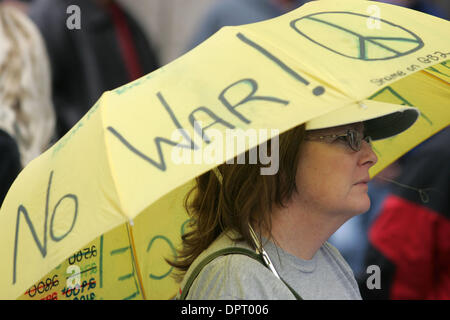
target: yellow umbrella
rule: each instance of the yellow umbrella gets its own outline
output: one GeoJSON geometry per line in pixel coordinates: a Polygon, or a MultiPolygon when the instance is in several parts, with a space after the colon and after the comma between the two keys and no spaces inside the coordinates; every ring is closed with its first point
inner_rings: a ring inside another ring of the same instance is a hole
{"type": "Polygon", "coordinates": [[[366,1],[314,1],[278,18],[243,26],[223,28],[212,37],[177,60],[138,80],[103,95],[87,114],[55,145],[27,166],[13,184],[0,211],[0,256],[0,299],[169,299],[177,293],[178,286],[170,276],[172,270],[163,258],[173,256],[188,218],[182,207],[183,198],[195,177],[252,147],[295,126],[329,113],[360,112],[414,106],[422,112],[419,120],[401,135],[373,143],[380,160],[371,171],[371,177],[410,149],[449,124],[450,26],[447,21],[404,8],[377,3],[379,17],[366,13],[376,4],[366,1]],[[229,132],[247,132],[267,132],[264,138],[231,148],[219,138],[229,132]]]}

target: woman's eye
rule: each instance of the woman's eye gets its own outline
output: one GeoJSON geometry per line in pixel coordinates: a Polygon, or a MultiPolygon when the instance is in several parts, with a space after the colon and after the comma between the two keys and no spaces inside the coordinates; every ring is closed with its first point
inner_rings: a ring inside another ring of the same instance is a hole
{"type": "Polygon", "coordinates": [[[334,140],[337,141],[338,141],[346,143],[347,141],[347,137],[345,136],[341,136],[339,137],[338,137],[334,140]]]}

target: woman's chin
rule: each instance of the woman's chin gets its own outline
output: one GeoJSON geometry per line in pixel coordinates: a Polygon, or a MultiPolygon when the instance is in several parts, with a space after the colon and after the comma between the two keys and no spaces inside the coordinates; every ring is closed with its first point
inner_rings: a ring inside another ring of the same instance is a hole
{"type": "Polygon", "coordinates": [[[362,214],[366,212],[370,209],[371,203],[369,196],[368,196],[366,192],[365,194],[361,196],[354,202],[352,206],[351,211],[355,216],[358,215],[362,214]]]}
{"type": "Polygon", "coordinates": [[[361,199],[360,208],[358,213],[356,214],[362,214],[368,211],[370,211],[369,210],[371,206],[371,202],[369,197],[366,193],[365,198],[366,199],[361,199]]]}

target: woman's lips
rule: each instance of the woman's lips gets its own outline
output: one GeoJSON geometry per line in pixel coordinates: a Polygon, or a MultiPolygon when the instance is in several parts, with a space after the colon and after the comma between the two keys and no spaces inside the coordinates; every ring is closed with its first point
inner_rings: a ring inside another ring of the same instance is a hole
{"type": "Polygon", "coordinates": [[[367,184],[370,180],[370,178],[365,178],[365,179],[358,181],[360,182],[355,183],[355,185],[364,184],[362,185],[367,185],[367,184]]]}

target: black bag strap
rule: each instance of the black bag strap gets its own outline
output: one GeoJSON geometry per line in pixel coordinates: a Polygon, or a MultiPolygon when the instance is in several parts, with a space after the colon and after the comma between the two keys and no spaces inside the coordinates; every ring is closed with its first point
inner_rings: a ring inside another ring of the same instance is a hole
{"type": "MultiPolygon", "coordinates": [[[[245,248],[237,247],[228,247],[230,248],[225,248],[217,251],[211,254],[201,261],[192,272],[187,281],[182,291],[180,296],[180,300],[185,300],[191,286],[194,281],[203,268],[210,262],[216,258],[223,255],[234,254],[242,254],[254,259],[258,261],[266,267],[267,267],[262,257],[255,252],[245,248]]],[[[287,287],[295,297],[298,300],[302,300],[301,296],[297,294],[297,292],[290,287],[281,277],[280,279],[287,287]]]]}

